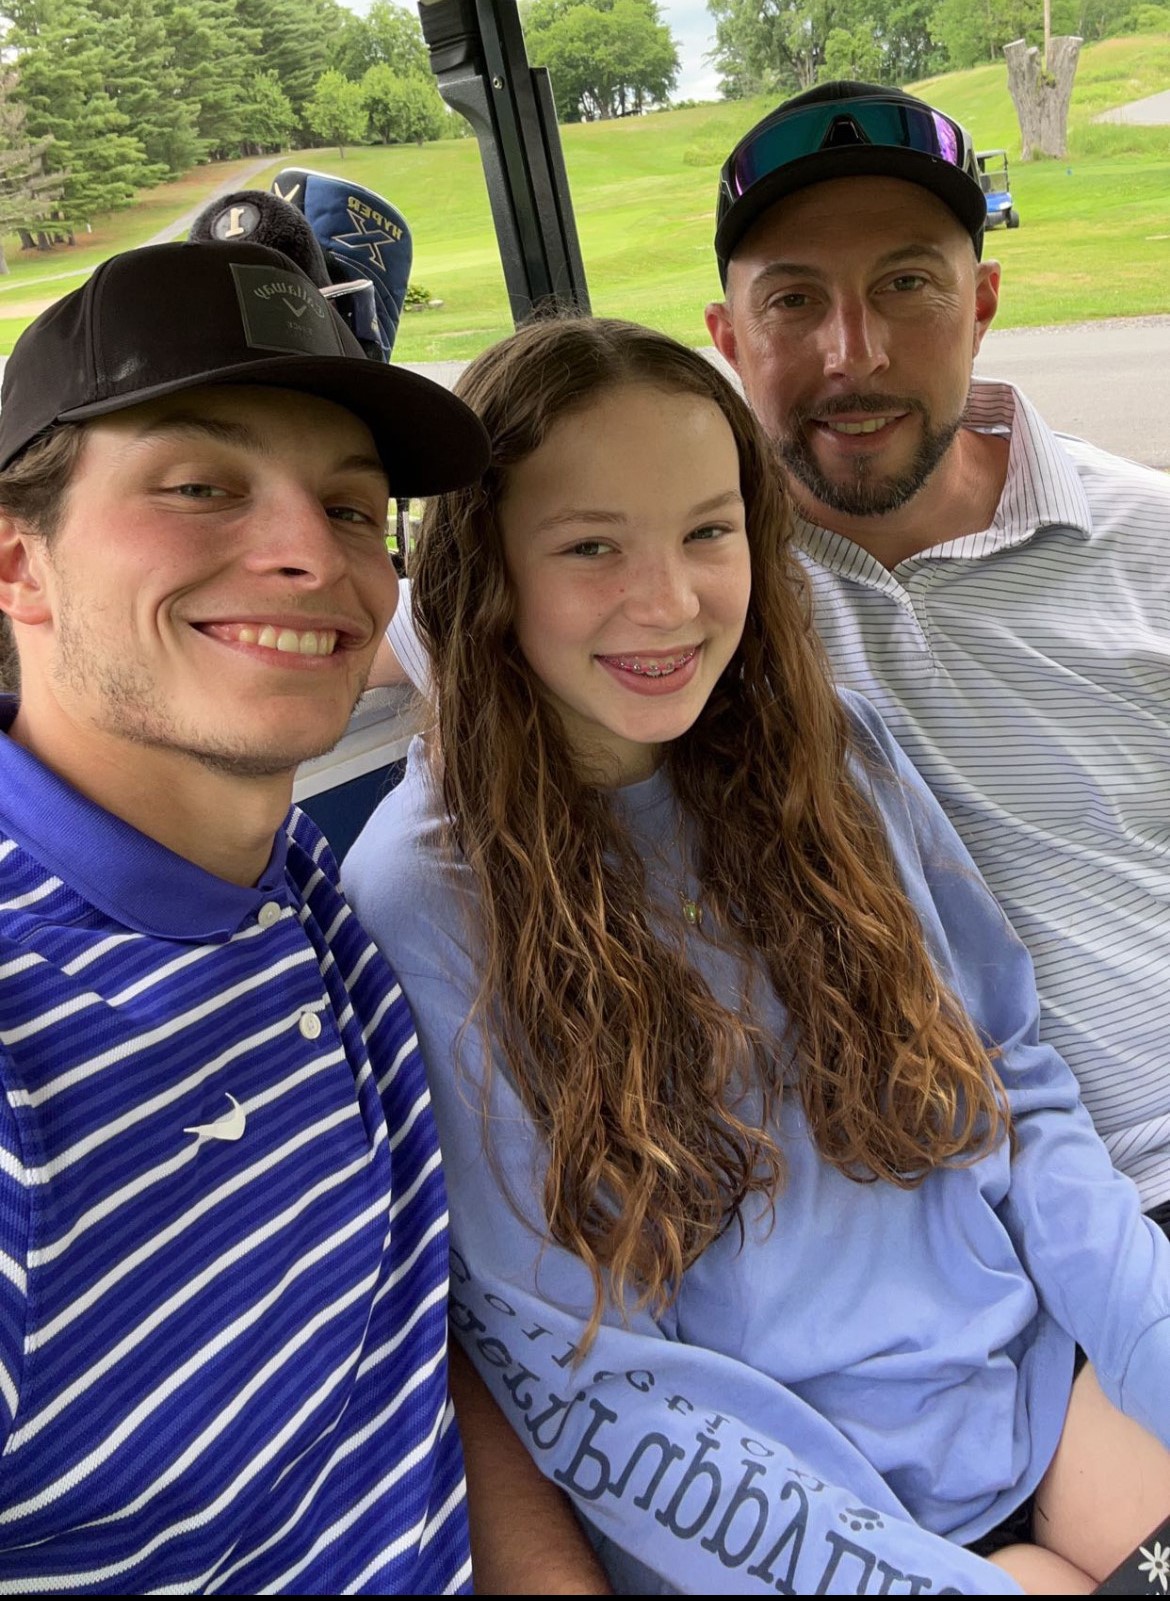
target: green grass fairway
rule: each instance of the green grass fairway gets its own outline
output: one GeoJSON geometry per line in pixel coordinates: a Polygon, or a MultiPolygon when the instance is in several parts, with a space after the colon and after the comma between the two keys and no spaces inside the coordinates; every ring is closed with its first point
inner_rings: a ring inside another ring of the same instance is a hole
{"type": "Polygon", "coordinates": [[[22,251],[17,236],[7,236],[4,241],[9,273],[0,277],[0,318],[3,314],[4,297],[20,300],[38,293],[64,294],[70,285],[55,290],[52,280],[60,273],[77,273],[79,282],[84,275],[81,269],[91,269],[112,254],[141,245],[184,212],[201,204],[215,188],[254,165],[253,158],[198,167],[181,179],[142,192],[133,207],[99,219],[91,233],[79,235],[75,246],[59,246],[47,251],[22,251]]]}
{"type": "MultiPolygon", "coordinates": [[[[993,233],[988,247],[1005,265],[1002,326],[1051,324],[1170,311],[1170,129],[1091,125],[1092,115],[1170,86],[1170,34],[1105,41],[1082,52],[1073,99],[1068,162],[1012,163],[1013,196],[1023,223],[1018,231],[993,233]]],[[[768,106],[756,102],[712,104],[639,118],[566,126],[561,133],[594,311],[657,325],[691,344],[707,343],[702,307],[719,292],[711,247],[716,180],[720,163],[737,138],[768,106]]],[[[468,138],[421,146],[349,150],[344,161],[330,148],[298,158],[323,170],[344,174],[391,198],[409,219],[415,240],[414,279],[444,301],[442,309],[405,315],[394,354],[405,361],[464,359],[511,331],[511,322],[476,142],[468,138]]],[[[5,351],[33,311],[26,302],[63,293],[82,279],[34,284],[32,279],[91,265],[113,251],[139,243],[207,194],[227,169],[202,167],[181,184],[147,192],[140,207],[112,218],[83,248],[30,259],[12,251],[12,277],[0,280],[0,351],[5,351]]],[[[1018,159],[1019,137],[1002,65],[932,79],[916,88],[970,127],[978,147],[1004,146],[1018,159]]]]}

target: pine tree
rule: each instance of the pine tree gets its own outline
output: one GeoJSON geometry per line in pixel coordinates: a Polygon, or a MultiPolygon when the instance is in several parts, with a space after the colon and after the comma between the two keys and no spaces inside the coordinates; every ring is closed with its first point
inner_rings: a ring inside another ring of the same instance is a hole
{"type": "MultiPolygon", "coordinates": [[[[18,80],[16,72],[10,69],[0,72],[0,237],[15,232],[31,243],[35,236],[45,234],[45,227],[59,210],[66,175],[45,172],[45,158],[50,142],[47,138],[31,143],[25,131],[26,108],[13,98],[18,80]]],[[[0,274],[8,274],[9,268],[0,243],[0,274]]]]}
{"type": "Polygon", "coordinates": [[[129,119],[128,127],[141,142],[148,160],[164,169],[162,175],[181,175],[203,155],[196,127],[197,111],[181,94],[182,82],[163,18],[156,13],[155,0],[88,0],[88,6],[101,21],[103,40],[108,52],[106,88],[113,102],[129,119]]]}
{"type": "Polygon", "coordinates": [[[368,69],[377,63],[378,59],[367,19],[354,13],[347,13],[341,20],[339,28],[330,40],[328,62],[329,66],[341,72],[350,81],[360,81],[368,69]]]}
{"type": "Polygon", "coordinates": [[[156,11],[163,21],[170,44],[180,99],[192,109],[202,154],[211,159],[224,159],[244,153],[252,142],[249,120],[257,62],[261,53],[261,30],[240,20],[235,0],[155,0],[156,11]]]}
{"type": "Polygon", "coordinates": [[[260,33],[259,60],[264,70],[274,75],[293,106],[301,128],[308,129],[307,108],[319,80],[328,67],[331,40],[341,14],[336,0],[237,0],[237,12],[242,23],[260,33]]]}
{"type": "Polygon", "coordinates": [[[52,139],[45,156],[47,170],[65,174],[63,202],[67,216],[84,225],[97,214],[131,205],[138,188],[159,180],[166,170],[148,161],[141,141],[131,130],[130,117],[117,106],[109,91],[112,58],[103,36],[105,24],[80,0],[3,0],[0,12],[13,23],[5,42],[19,74],[18,96],[27,109],[27,129],[31,139],[52,139]]]}

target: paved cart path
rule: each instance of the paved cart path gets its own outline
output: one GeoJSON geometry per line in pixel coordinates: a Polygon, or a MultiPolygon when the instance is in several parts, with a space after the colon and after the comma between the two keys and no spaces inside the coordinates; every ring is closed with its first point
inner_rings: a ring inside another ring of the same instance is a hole
{"type": "Polygon", "coordinates": [[[1097,123],[1115,123],[1145,125],[1170,125],[1170,89],[1158,93],[1102,113],[1091,120],[1097,123]]]}
{"type": "Polygon", "coordinates": [[[1052,427],[1081,436],[1112,451],[1158,468],[1170,469],[1170,315],[1121,319],[1049,329],[991,330],[975,365],[979,375],[1009,379],[1028,395],[1052,427]]]}
{"type": "MultiPolygon", "coordinates": [[[[214,200],[235,190],[249,187],[250,179],[273,165],[278,157],[270,154],[257,159],[218,186],[198,204],[189,209],[145,241],[144,246],[169,242],[187,232],[197,215],[214,200]]],[[[94,265],[25,278],[8,285],[0,278],[0,297],[7,290],[22,291],[42,285],[59,283],[71,279],[88,277],[95,269],[94,265]]],[[[0,299],[0,314],[6,317],[26,316],[31,318],[55,302],[66,291],[58,290],[40,297],[18,300],[0,299]]],[[[289,164],[295,164],[295,152],[288,156],[289,164]]]]}
{"type": "MultiPolygon", "coordinates": [[[[1105,448],[1152,466],[1170,469],[1170,318],[1170,314],[1130,319],[1114,319],[1065,327],[990,331],[975,366],[979,375],[1007,379],[1023,390],[1055,429],[1084,436],[1105,448]]],[[[465,363],[407,364],[447,385],[453,384],[465,363]]],[[[706,353],[722,365],[712,349],[706,353]]]]}
{"type": "MultiPolygon", "coordinates": [[[[1090,439],[1105,448],[1149,465],[1170,470],[1170,314],[1132,319],[1118,319],[1058,328],[991,330],[975,365],[979,375],[1009,379],[1031,398],[1052,427],[1090,439]]],[[[456,362],[402,364],[450,386],[467,364],[456,362]]]]}

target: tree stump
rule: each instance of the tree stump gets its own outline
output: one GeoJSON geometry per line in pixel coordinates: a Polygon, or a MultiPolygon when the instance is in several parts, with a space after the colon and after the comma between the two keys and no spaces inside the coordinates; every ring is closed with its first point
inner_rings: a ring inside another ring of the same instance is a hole
{"type": "Polygon", "coordinates": [[[1039,49],[1019,39],[1003,46],[1008,69],[1008,86],[1016,111],[1022,138],[1021,160],[1028,161],[1036,154],[1064,159],[1067,154],[1067,122],[1074,77],[1083,40],[1076,36],[1060,36],[1050,39],[1047,70],[1042,67],[1039,49]]]}

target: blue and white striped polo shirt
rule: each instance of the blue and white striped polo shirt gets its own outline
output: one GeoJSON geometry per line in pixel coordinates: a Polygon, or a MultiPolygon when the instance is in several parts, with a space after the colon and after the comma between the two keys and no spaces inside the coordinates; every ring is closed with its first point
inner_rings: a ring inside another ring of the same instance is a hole
{"type": "Polygon", "coordinates": [[[463,1463],[446,1391],[447,1216],[438,1152],[411,1016],[396,982],[338,890],[335,864],[314,825],[294,810],[258,886],[243,890],[207,874],[93,805],[0,735],[0,1474],[0,1591],[445,1593],[469,1588],[463,1463]]]}
{"type": "Polygon", "coordinates": [[[965,426],[1011,437],[1007,483],[990,530],[933,546],[890,570],[845,537],[803,524],[798,532],[816,595],[818,624],[840,681],[872,700],[941,803],[1034,958],[1047,1038],[1069,1062],[1116,1165],[1136,1181],[1148,1207],[1170,1199],[1170,478],[1049,430],[1026,400],[1006,384],[976,380],[971,392],[965,426]]]}

